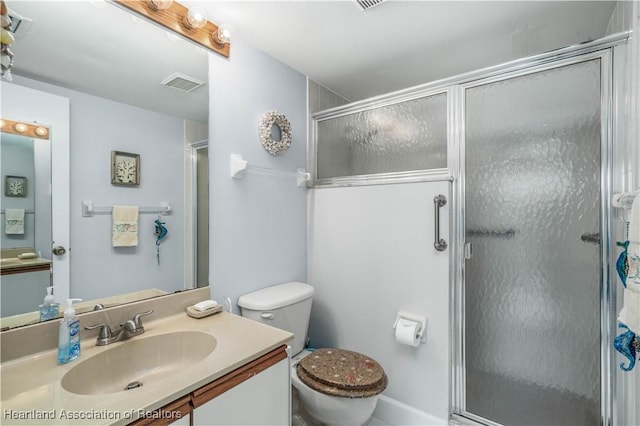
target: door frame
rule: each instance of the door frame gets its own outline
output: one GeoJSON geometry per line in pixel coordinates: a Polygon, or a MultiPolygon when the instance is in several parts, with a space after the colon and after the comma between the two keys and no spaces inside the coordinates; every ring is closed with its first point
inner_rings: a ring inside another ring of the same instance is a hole
{"type": "MultiPolygon", "coordinates": [[[[596,45],[588,50],[576,49],[542,63],[533,60],[530,65],[506,70],[498,75],[492,75],[456,86],[455,96],[452,97],[452,115],[455,121],[452,125],[459,130],[452,141],[455,146],[456,157],[459,162],[453,170],[455,181],[452,197],[456,207],[452,208],[451,232],[452,248],[451,257],[452,319],[452,361],[451,376],[452,380],[451,411],[452,419],[463,424],[483,424],[493,426],[499,426],[499,424],[466,411],[466,404],[464,344],[464,291],[465,269],[463,248],[465,241],[465,117],[465,93],[467,89],[575,64],[600,58],[601,70],[601,164],[600,194],[601,198],[600,213],[601,257],[600,276],[601,388],[601,425],[611,425],[615,416],[614,391],[616,387],[612,351],[612,343],[615,332],[615,286],[611,285],[610,275],[611,255],[611,213],[610,202],[612,190],[613,155],[612,118],[614,89],[613,56],[613,45],[596,45]]],[[[620,44],[627,40],[619,40],[620,44]]]]}
{"type": "Polygon", "coordinates": [[[188,196],[185,201],[185,234],[191,238],[185,239],[185,289],[198,288],[197,277],[198,245],[198,220],[197,173],[198,151],[209,147],[208,139],[205,139],[187,144],[185,154],[186,165],[185,170],[185,182],[188,196]]]}

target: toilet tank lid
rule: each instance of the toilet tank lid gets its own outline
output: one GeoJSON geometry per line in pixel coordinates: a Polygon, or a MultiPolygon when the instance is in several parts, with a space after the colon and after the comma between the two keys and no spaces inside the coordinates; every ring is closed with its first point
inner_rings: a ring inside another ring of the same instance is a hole
{"type": "Polygon", "coordinates": [[[314,294],[314,288],[309,284],[298,282],[289,282],[268,287],[257,291],[243,295],[238,300],[238,305],[243,308],[259,311],[277,309],[283,307],[288,306],[312,297],[314,294]]]}

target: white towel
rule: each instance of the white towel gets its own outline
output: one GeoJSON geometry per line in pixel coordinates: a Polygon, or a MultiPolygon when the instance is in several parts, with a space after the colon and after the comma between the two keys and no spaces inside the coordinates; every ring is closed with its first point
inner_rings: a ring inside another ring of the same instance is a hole
{"type": "Polygon", "coordinates": [[[627,252],[627,259],[629,268],[626,283],[626,288],[623,295],[623,307],[618,317],[618,320],[628,326],[636,335],[640,335],[640,195],[637,195],[632,205],[629,229],[629,246],[627,252]]]}
{"type": "Polygon", "coordinates": [[[5,209],[5,234],[16,235],[24,234],[25,231],[24,224],[25,209],[5,209]]]}
{"type": "Polygon", "coordinates": [[[112,243],[113,247],[123,247],[138,246],[138,206],[113,206],[112,213],[112,243]]]}

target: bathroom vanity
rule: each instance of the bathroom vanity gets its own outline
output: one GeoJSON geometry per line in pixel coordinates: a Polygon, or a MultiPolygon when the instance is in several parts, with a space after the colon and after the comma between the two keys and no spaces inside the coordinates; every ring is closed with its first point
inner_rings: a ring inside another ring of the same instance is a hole
{"type": "Polygon", "coordinates": [[[38,257],[26,259],[21,259],[17,257],[4,257],[0,259],[0,275],[8,275],[19,274],[42,271],[50,272],[52,260],[38,257]]]}
{"type": "MultiPolygon", "coordinates": [[[[34,311],[31,320],[39,318],[38,305],[42,303],[47,287],[51,285],[51,274],[52,260],[43,258],[37,256],[35,248],[5,249],[0,250],[0,273],[2,284],[0,291],[0,311],[4,317],[17,316],[30,311],[34,311]]],[[[0,317],[0,325],[3,329],[6,326],[5,322],[0,317]]]]}
{"type": "MultiPolygon", "coordinates": [[[[290,385],[288,344],[293,334],[224,312],[202,319],[190,318],[183,311],[159,318],[150,317],[144,324],[145,334],[105,346],[95,346],[95,333],[83,336],[80,359],[65,365],[57,365],[55,349],[24,355],[2,363],[0,367],[2,425],[52,424],[79,425],[173,424],[177,425],[258,424],[287,424],[289,420],[290,385]],[[142,386],[124,390],[131,380],[141,382],[142,386]]],[[[123,315],[150,307],[141,301],[123,315]]],[[[82,328],[96,318],[81,316],[82,328]]],[[[3,339],[3,344],[11,344],[10,339],[3,339]]]]}
{"type": "Polygon", "coordinates": [[[218,379],[152,412],[145,412],[146,416],[133,422],[132,426],[155,425],[221,425],[283,425],[289,423],[289,360],[285,346],[282,346],[246,364],[218,379]]]}

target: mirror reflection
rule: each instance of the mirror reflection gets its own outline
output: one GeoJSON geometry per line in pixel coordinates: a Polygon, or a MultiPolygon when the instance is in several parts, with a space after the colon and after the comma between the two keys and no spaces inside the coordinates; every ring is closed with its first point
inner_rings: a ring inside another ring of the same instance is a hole
{"type": "MultiPolygon", "coordinates": [[[[2,153],[1,165],[3,173],[4,187],[2,198],[3,232],[1,238],[3,248],[9,248],[36,247],[36,234],[37,213],[44,215],[47,219],[44,224],[50,221],[46,212],[36,211],[36,196],[41,196],[48,200],[48,195],[39,190],[43,184],[45,189],[50,183],[50,174],[42,172],[49,169],[50,159],[48,141],[37,141],[28,137],[5,133],[1,133],[0,138],[2,153]],[[36,170],[39,175],[36,180],[36,170]]],[[[47,235],[51,225],[47,224],[47,229],[37,230],[47,235]]],[[[43,247],[36,248],[41,251],[43,247]]]]}
{"type": "MultiPolygon", "coordinates": [[[[46,160],[54,175],[65,174],[69,185],[70,227],[69,246],[61,257],[54,254],[51,227],[57,228],[49,213],[44,221],[50,227],[29,225],[30,215],[25,213],[25,226],[33,235],[20,238],[2,233],[2,249],[25,245],[44,258],[53,259],[52,279],[33,276],[32,272],[14,275],[29,283],[38,283],[33,295],[22,289],[14,296],[16,309],[5,308],[5,275],[2,280],[2,328],[38,321],[38,306],[43,303],[47,285],[53,282],[55,300],[63,306],[67,297],[82,298],[79,312],[101,305],[105,307],[206,285],[208,280],[208,236],[197,237],[207,226],[207,199],[198,202],[198,195],[207,196],[206,161],[208,106],[208,55],[202,49],[107,2],[80,2],[34,1],[9,3],[11,14],[24,22],[15,35],[13,77],[12,83],[3,82],[2,115],[16,104],[36,103],[40,92],[69,99],[69,167],[61,171],[55,158],[46,160]],[[115,219],[112,214],[82,216],[82,204],[91,201],[95,207],[112,210],[114,206],[138,207],[137,218],[126,218],[137,230],[137,244],[114,246],[115,219]],[[112,151],[139,154],[139,186],[114,185],[111,181],[112,151]],[[179,90],[166,83],[176,78],[189,79],[203,84],[188,91],[179,90]],[[59,259],[68,259],[67,293],[56,285],[65,268],[55,266],[59,259]],[[160,218],[168,234],[156,245],[156,222],[160,218]],[[19,97],[3,96],[6,85],[18,86],[19,97]],[[171,214],[158,217],[158,211],[164,202],[171,205],[171,214]],[[75,25],[59,25],[71,21],[75,25]]],[[[22,176],[39,183],[40,176],[26,176],[27,171],[15,172],[5,168],[5,142],[18,147],[18,141],[3,134],[3,153],[2,175],[22,176]]],[[[21,110],[6,118],[31,122],[38,119],[21,110]]],[[[56,125],[50,128],[51,145],[56,143],[56,125]]],[[[55,209],[56,189],[54,185],[52,196],[55,209]]]]}
{"type": "MultiPolygon", "coordinates": [[[[17,315],[35,309],[30,302],[43,297],[50,282],[51,259],[44,257],[49,250],[51,238],[51,204],[49,189],[51,181],[50,168],[50,141],[45,138],[36,138],[2,131],[0,135],[1,165],[4,185],[2,195],[2,208],[0,212],[2,233],[1,237],[0,266],[2,274],[2,281],[0,289],[0,308],[3,316],[17,315]]],[[[25,125],[21,123],[13,124],[4,121],[6,126],[25,125]]]]}

